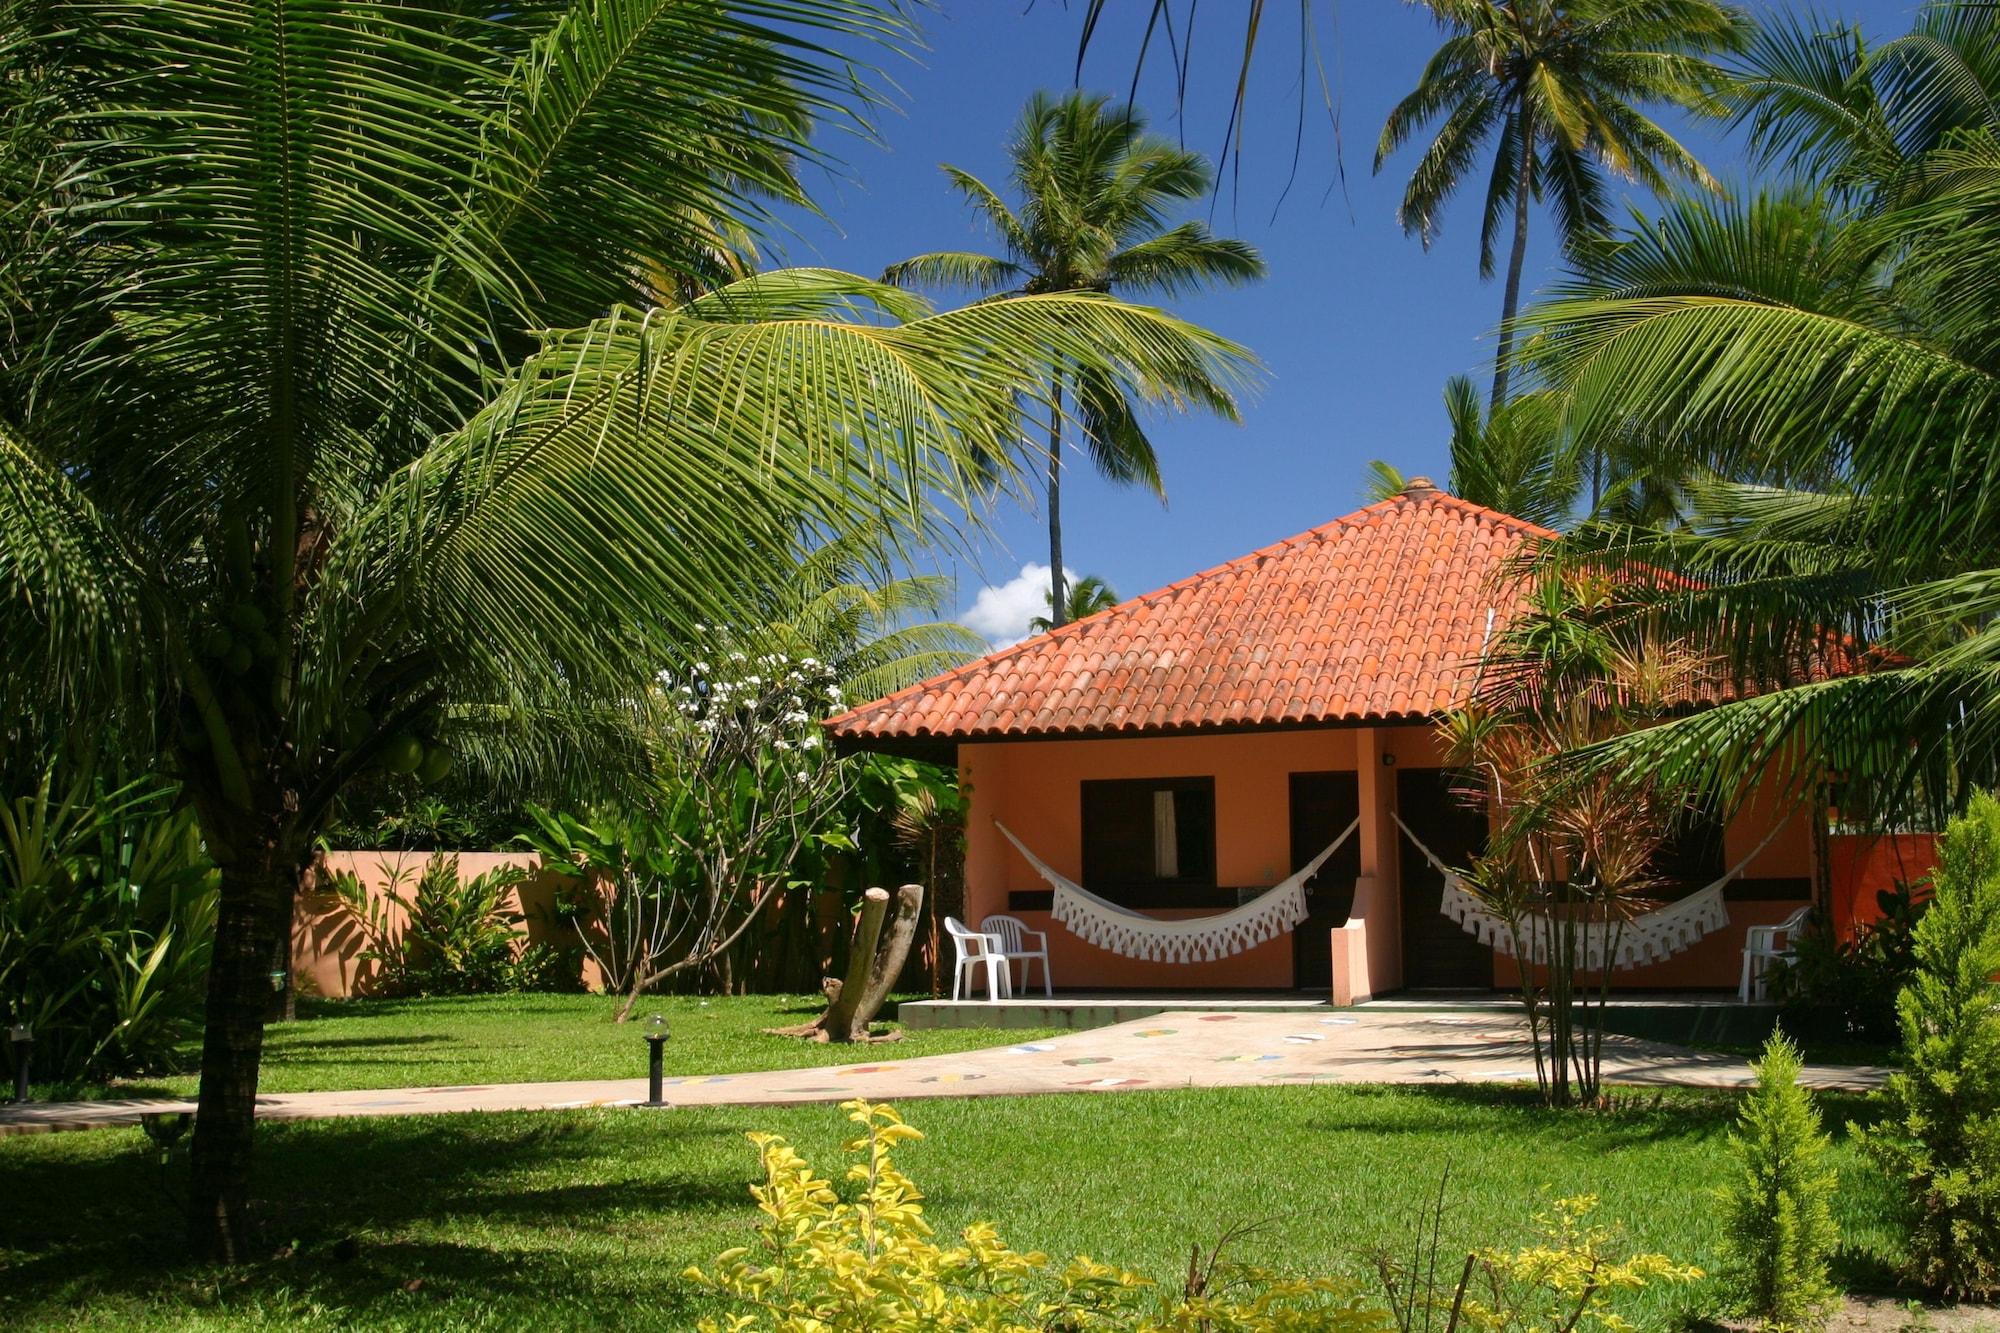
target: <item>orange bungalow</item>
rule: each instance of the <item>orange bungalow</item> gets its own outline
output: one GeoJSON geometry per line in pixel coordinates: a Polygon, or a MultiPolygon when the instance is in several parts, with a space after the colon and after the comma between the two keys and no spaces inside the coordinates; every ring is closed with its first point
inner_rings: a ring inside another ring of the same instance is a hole
{"type": "MultiPolygon", "coordinates": [[[[1341,1005],[1399,991],[1488,989],[1512,981],[1512,959],[1497,957],[1439,865],[1461,864],[1485,839],[1486,817],[1451,794],[1431,722],[1466,695],[1481,656],[1512,610],[1494,596],[1504,561],[1547,530],[1445,494],[1420,477],[1399,495],[857,708],[827,722],[837,744],[955,763],[968,791],[964,918],[1006,913],[1047,934],[1052,974],[1063,989],[1271,989],[1323,991],[1341,1005]]],[[[1628,958],[1617,979],[1631,989],[1737,989],[1748,929],[1778,924],[1808,905],[1868,897],[1858,879],[1880,871],[1869,847],[1832,847],[1821,815],[1756,797],[1726,822],[1691,830],[1672,851],[1686,905],[1667,907],[1667,943],[1628,958]]]]}

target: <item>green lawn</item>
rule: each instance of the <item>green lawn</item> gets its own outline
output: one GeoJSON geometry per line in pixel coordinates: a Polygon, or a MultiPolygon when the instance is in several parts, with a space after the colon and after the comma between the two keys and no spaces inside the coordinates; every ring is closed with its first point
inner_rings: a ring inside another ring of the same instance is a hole
{"type": "MultiPolygon", "coordinates": [[[[740,1072],[854,1062],[857,1049],[765,1034],[764,1029],[808,1022],[824,1007],[818,997],[654,997],[624,1026],[611,1022],[618,1001],[603,996],[534,994],[413,1000],[301,1001],[299,1021],[269,1027],[260,1090],[274,1092],[644,1077],[647,1054],[640,1020],[660,1012],[671,1024],[664,1062],[669,1075],[740,1072]]],[[[1032,1040],[1049,1029],[943,1029],[911,1032],[866,1050],[870,1061],[907,1058],[1032,1040]]],[[[197,1079],[189,1074],[136,1079],[112,1085],[38,1087],[37,1097],[164,1094],[192,1095],[197,1079]]]]}
{"type": "MultiPolygon", "coordinates": [[[[744,1130],[775,1128],[830,1166],[845,1125],[833,1106],[422,1117],[266,1126],[258,1166],[269,1209],[269,1256],[226,1276],[177,1265],[181,1160],[162,1177],[136,1130],[0,1139],[0,1327],[686,1328],[706,1307],[679,1273],[745,1237],[754,1217],[746,1191],[755,1163],[744,1130]]],[[[1729,1096],[1694,1093],[1636,1096],[1607,1116],[1546,1113],[1518,1089],[1350,1089],[1320,1086],[920,1102],[903,1107],[929,1138],[903,1154],[943,1229],[991,1218],[1013,1244],[1061,1255],[1083,1250],[1172,1281],[1193,1242],[1209,1243],[1234,1223],[1260,1223],[1239,1257],[1306,1271],[1357,1270],[1374,1247],[1406,1244],[1414,1209],[1450,1168],[1448,1244],[1517,1242],[1541,1199],[1592,1191],[1640,1244],[1712,1268],[1718,1221],[1708,1192],[1725,1177],[1729,1096]]],[[[1878,1183],[1841,1136],[1847,1280],[1877,1285],[1897,1250],[1878,1183]]],[[[1687,1311],[1714,1308],[1708,1285],[1656,1297],[1638,1310],[1642,1329],[1674,1329],[1687,1311]]],[[[1826,1101],[1833,1124],[1863,1110],[1858,1100],[1826,1101]]]]}
{"type": "MultiPolygon", "coordinates": [[[[264,1126],[258,1168],[268,1219],[267,1255],[226,1276],[181,1265],[178,1235],[186,1149],[162,1173],[141,1133],[127,1130],[0,1139],[0,1327],[84,1327],[685,1328],[708,1307],[679,1274],[748,1236],[754,1155],[742,1133],[761,1127],[791,1135],[829,1168],[846,1127],[834,1106],[415,1117],[264,1126]]],[[[1281,1087],[920,1102],[904,1108],[930,1138],[905,1154],[943,1230],[990,1218],[1014,1244],[1061,1256],[1082,1251],[1173,1281],[1193,1243],[1210,1244],[1232,1225],[1258,1224],[1238,1257],[1302,1272],[1362,1271],[1373,1249],[1406,1245],[1415,1211],[1449,1167],[1450,1245],[1519,1243],[1543,1199],[1594,1191],[1639,1244],[1712,1269],[1717,1227],[1710,1193],[1728,1171],[1725,1137],[1734,1099],[1714,1093],[1633,1094],[1608,1116],[1546,1113],[1523,1090],[1281,1087]]],[[[611,1001],[586,995],[308,1003],[301,1021],[271,1028],[263,1086],[272,1091],[633,1076],[645,1070],[640,1030],[610,1023],[611,1001]]],[[[806,1020],[819,1006],[804,997],[649,1002],[671,1022],[670,1073],[727,1072],[852,1061],[855,1051],[765,1035],[761,1029],[806,1020]]],[[[1879,1184],[1840,1133],[1847,1279],[1880,1286],[1897,1249],[1879,1184]]],[[[917,1033],[869,1051],[871,1061],[1020,1041],[1043,1033],[954,1029],[917,1033]]],[[[1714,1309],[1712,1285],[1650,1298],[1640,1327],[1673,1329],[1688,1311],[1714,1309]]],[[[1866,1111],[1857,1098],[1824,1102],[1834,1126],[1866,1111]]],[[[191,1091],[191,1076],[103,1090],[191,1091]]]]}

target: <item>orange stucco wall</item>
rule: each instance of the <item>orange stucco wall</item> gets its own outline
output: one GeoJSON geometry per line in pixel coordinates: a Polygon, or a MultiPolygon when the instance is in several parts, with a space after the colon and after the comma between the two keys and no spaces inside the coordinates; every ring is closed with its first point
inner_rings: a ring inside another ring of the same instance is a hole
{"type": "MultiPolygon", "coordinates": [[[[1400,956],[1396,951],[1395,849],[1372,789],[1381,781],[1380,752],[1384,745],[1412,761],[1430,754],[1430,737],[1421,730],[1380,731],[1362,728],[1190,737],[968,744],[961,747],[961,768],[972,802],[967,832],[966,915],[973,924],[989,913],[1007,912],[1009,893],[1047,887],[993,826],[996,819],[1006,824],[1056,870],[1075,879],[1081,877],[1081,781],[1096,779],[1208,775],[1215,779],[1217,880],[1224,885],[1250,887],[1274,884],[1290,872],[1290,776],[1294,772],[1359,769],[1363,822],[1360,830],[1363,885],[1356,894],[1354,918],[1369,923],[1357,960],[1373,978],[1362,989],[1389,990],[1400,978],[1400,956]]],[[[1233,957],[1203,964],[1166,964],[1123,958],[1088,945],[1040,911],[1014,913],[1034,928],[1049,931],[1052,972],[1060,986],[1122,988],[1291,988],[1294,940],[1284,937],[1233,957]]],[[[1332,948],[1335,941],[1322,939],[1307,947],[1332,948]]]]}
{"type": "MultiPolygon", "coordinates": [[[[323,876],[312,875],[300,895],[295,920],[293,962],[295,981],[301,993],[337,997],[370,994],[378,968],[360,958],[368,943],[323,876]]],[[[456,852],[462,881],[511,863],[538,873],[506,894],[511,909],[527,917],[523,925],[529,942],[574,943],[569,939],[555,940],[550,914],[559,886],[572,882],[567,877],[539,870],[540,859],[532,853],[456,852]]],[[[326,873],[352,872],[372,898],[399,922],[403,912],[383,891],[400,876],[399,893],[408,898],[429,857],[429,852],[333,851],[322,859],[326,873]]],[[[595,964],[586,957],[583,961],[583,980],[592,990],[600,987],[595,964]]]]}
{"type": "MultiPolygon", "coordinates": [[[[1047,930],[1055,984],[1068,988],[1290,988],[1296,948],[1327,948],[1333,951],[1336,1001],[1395,991],[1402,981],[1401,840],[1391,819],[1397,768],[1438,766],[1436,742],[1428,727],[1408,725],[1189,737],[974,743],[960,746],[961,773],[970,793],[966,871],[966,920],[1008,910],[1009,893],[1047,887],[994,827],[997,818],[1062,874],[1081,878],[1081,782],[1091,779],[1204,776],[1215,779],[1218,882],[1244,887],[1273,884],[1290,872],[1289,775],[1295,771],[1355,770],[1362,811],[1360,872],[1350,924],[1325,939],[1282,938],[1228,959],[1196,964],[1150,963],[1118,956],[1086,944],[1042,911],[1015,912],[1034,929],[1047,930]]],[[[1783,919],[1802,901],[1731,901],[1731,924],[1670,961],[1621,973],[1620,984],[1635,988],[1732,988],[1737,984],[1744,927],[1783,919]]],[[[1724,855],[1732,867],[1778,825],[1779,831],[1745,868],[1748,878],[1815,878],[1810,812],[1784,807],[1774,794],[1753,798],[1728,826],[1724,855]]],[[[1514,971],[1505,959],[1496,961],[1495,985],[1512,985],[1514,971]]]]}

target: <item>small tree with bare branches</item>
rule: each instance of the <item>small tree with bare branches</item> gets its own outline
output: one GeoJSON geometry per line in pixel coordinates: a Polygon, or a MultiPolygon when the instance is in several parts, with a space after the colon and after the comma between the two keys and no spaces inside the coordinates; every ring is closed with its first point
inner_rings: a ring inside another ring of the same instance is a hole
{"type": "Polygon", "coordinates": [[[1707,661],[1684,642],[1660,638],[1604,576],[1548,569],[1535,576],[1526,607],[1490,656],[1471,702],[1444,715],[1438,724],[1449,764],[1463,772],[1463,797],[1489,812],[1493,822],[1488,850],[1459,872],[1486,908],[1503,921],[1520,968],[1521,994],[1530,1025],[1538,1083],[1550,1105],[1595,1104],[1600,1100],[1604,1015],[1615,958],[1628,921],[1659,906],[1656,864],[1688,814],[1686,803],[1660,785],[1600,771],[1575,772],[1556,762],[1561,755],[1653,721],[1693,694],[1707,661]],[[1594,966],[1587,937],[1604,936],[1594,966]]]}

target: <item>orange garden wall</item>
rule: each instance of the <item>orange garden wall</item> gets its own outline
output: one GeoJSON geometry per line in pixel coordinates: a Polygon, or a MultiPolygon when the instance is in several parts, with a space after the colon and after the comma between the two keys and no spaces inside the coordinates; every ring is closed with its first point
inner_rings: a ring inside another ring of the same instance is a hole
{"type": "Polygon", "coordinates": [[[1858,928],[1881,919],[1876,893],[1891,888],[1899,881],[1913,884],[1936,869],[1936,834],[1917,833],[1876,835],[1857,834],[1833,835],[1828,840],[1828,881],[1833,920],[1841,940],[1852,940],[1858,928]]]}
{"type": "MultiPolygon", "coordinates": [[[[359,959],[368,941],[330,887],[330,875],[352,871],[367,892],[399,922],[404,914],[383,890],[401,875],[398,892],[409,898],[431,852],[334,851],[322,858],[326,875],[313,875],[301,890],[295,922],[293,960],[295,982],[301,993],[337,997],[370,994],[378,970],[375,964],[359,959]]],[[[506,896],[512,910],[524,915],[528,940],[568,948],[575,942],[567,929],[559,939],[551,913],[560,887],[574,881],[560,874],[540,870],[540,857],[530,853],[458,852],[460,879],[468,879],[509,863],[536,872],[506,896]]],[[[600,981],[594,962],[583,959],[583,981],[594,990],[600,981]]]]}

